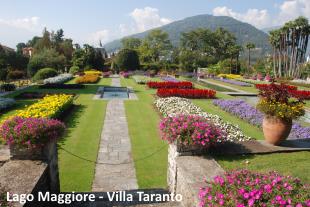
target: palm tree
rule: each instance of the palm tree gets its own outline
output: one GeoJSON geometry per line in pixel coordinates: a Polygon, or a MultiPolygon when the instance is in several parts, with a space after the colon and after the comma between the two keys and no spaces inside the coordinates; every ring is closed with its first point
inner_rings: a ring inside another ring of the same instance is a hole
{"type": "Polygon", "coordinates": [[[255,48],[255,44],[251,42],[249,42],[245,45],[247,46],[245,46],[248,51],[248,70],[250,70],[250,60],[251,56],[250,55],[251,49],[254,49],[255,48]]]}

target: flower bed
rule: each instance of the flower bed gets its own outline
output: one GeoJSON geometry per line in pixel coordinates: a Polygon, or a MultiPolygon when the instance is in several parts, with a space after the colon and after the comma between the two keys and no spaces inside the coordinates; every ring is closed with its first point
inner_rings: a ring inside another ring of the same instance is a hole
{"type": "Polygon", "coordinates": [[[51,140],[59,138],[63,134],[65,127],[63,123],[57,120],[45,118],[23,118],[17,116],[7,120],[1,124],[0,129],[0,136],[7,144],[12,145],[16,145],[20,147],[24,147],[31,148],[41,146],[51,140]]]}
{"type": "Polygon", "coordinates": [[[16,103],[16,101],[14,99],[10,98],[0,98],[0,111],[3,111],[15,105],[16,103]]]}
{"type": "Polygon", "coordinates": [[[145,84],[149,81],[151,81],[151,78],[149,77],[138,75],[136,75],[132,77],[135,81],[137,84],[145,84]]]}
{"type": "Polygon", "coordinates": [[[179,80],[175,78],[169,76],[168,76],[161,77],[162,80],[168,82],[179,82],[179,80]]]}
{"type": "Polygon", "coordinates": [[[81,89],[85,88],[85,85],[77,84],[59,84],[55,83],[57,84],[48,84],[40,85],[39,88],[42,89],[81,89]]]}
{"type": "Polygon", "coordinates": [[[207,183],[208,186],[200,189],[199,193],[200,207],[219,206],[230,206],[243,207],[250,206],[265,207],[274,206],[297,207],[310,206],[309,193],[309,185],[304,184],[298,179],[288,176],[282,176],[275,172],[264,173],[256,173],[246,170],[237,170],[226,173],[224,176],[216,176],[213,181],[207,183]]]}
{"type": "Polygon", "coordinates": [[[87,75],[94,75],[101,76],[102,74],[102,72],[97,70],[88,70],[90,71],[85,71],[83,72],[87,75]]]}
{"type": "Polygon", "coordinates": [[[213,124],[219,128],[224,132],[226,133],[225,141],[243,141],[250,140],[251,138],[247,136],[245,136],[237,125],[234,125],[230,123],[223,121],[219,116],[210,114],[205,112],[199,107],[193,104],[190,100],[183,98],[174,97],[171,97],[167,98],[160,98],[155,101],[155,105],[161,114],[165,117],[170,117],[175,116],[180,114],[189,115],[198,115],[207,119],[213,124]]]}
{"type": "Polygon", "coordinates": [[[43,80],[43,83],[46,84],[58,84],[63,83],[72,79],[73,77],[73,75],[68,73],[64,74],[61,74],[55,77],[48,78],[43,80]]]}
{"type": "Polygon", "coordinates": [[[216,92],[215,90],[201,89],[178,89],[176,88],[170,89],[161,88],[157,90],[157,96],[162,97],[169,97],[173,96],[187,98],[200,99],[204,99],[215,98],[216,92]]]}
{"type": "Polygon", "coordinates": [[[252,84],[267,84],[268,81],[264,81],[249,79],[241,78],[237,78],[234,80],[247,83],[252,84]]]}
{"type": "MultiPolygon", "coordinates": [[[[262,123],[264,116],[265,115],[254,107],[247,103],[243,100],[215,100],[214,99],[213,104],[230,113],[240,118],[245,120],[251,124],[261,128],[262,123]]],[[[299,124],[295,122],[292,127],[291,134],[288,136],[293,139],[297,138],[301,139],[310,138],[310,127],[304,127],[299,124]]]]}
{"type": "Polygon", "coordinates": [[[198,115],[176,115],[178,116],[164,118],[160,123],[160,128],[162,135],[162,140],[166,140],[170,143],[174,143],[177,139],[181,144],[186,145],[198,145],[206,147],[210,146],[222,140],[224,135],[223,132],[214,125],[207,119],[198,115]]]}
{"type": "Polygon", "coordinates": [[[162,88],[178,88],[189,89],[193,88],[193,84],[192,83],[188,81],[178,82],[157,82],[149,81],[151,82],[147,82],[147,86],[150,88],[157,88],[155,89],[162,88]]]}
{"type": "Polygon", "coordinates": [[[78,84],[94,83],[97,83],[99,81],[100,77],[98,75],[92,74],[86,74],[84,75],[79,77],[74,81],[78,84]]]}
{"type": "Polygon", "coordinates": [[[241,75],[233,74],[220,74],[216,76],[220,78],[225,78],[234,79],[241,78],[241,75]]]}
{"type": "Polygon", "coordinates": [[[215,80],[219,80],[219,81],[235,85],[247,87],[251,87],[253,85],[245,82],[242,82],[234,80],[226,79],[218,79],[218,78],[215,80]]]}
{"type": "Polygon", "coordinates": [[[73,95],[60,94],[58,95],[48,95],[46,96],[41,100],[25,108],[26,109],[16,111],[14,115],[12,116],[17,116],[27,118],[31,117],[34,118],[58,118],[61,114],[63,112],[71,106],[73,101],[73,95]]]}

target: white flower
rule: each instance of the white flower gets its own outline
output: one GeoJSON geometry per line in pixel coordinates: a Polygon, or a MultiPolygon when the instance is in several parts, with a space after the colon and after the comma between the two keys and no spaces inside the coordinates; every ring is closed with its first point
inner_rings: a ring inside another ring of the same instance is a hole
{"type": "Polygon", "coordinates": [[[176,97],[169,97],[167,98],[160,98],[156,100],[155,99],[155,104],[158,109],[162,114],[165,117],[170,116],[174,116],[178,114],[193,114],[201,116],[206,118],[212,122],[213,124],[217,126],[223,131],[227,134],[226,139],[226,141],[242,141],[251,140],[252,138],[245,135],[243,133],[240,129],[238,125],[234,125],[221,119],[218,115],[215,115],[204,112],[201,108],[195,105],[188,99],[176,97]]]}
{"type": "Polygon", "coordinates": [[[54,84],[63,83],[73,78],[73,75],[68,73],[64,73],[66,74],[61,74],[55,77],[51,77],[51,78],[44,79],[43,83],[46,84],[54,84]]]}

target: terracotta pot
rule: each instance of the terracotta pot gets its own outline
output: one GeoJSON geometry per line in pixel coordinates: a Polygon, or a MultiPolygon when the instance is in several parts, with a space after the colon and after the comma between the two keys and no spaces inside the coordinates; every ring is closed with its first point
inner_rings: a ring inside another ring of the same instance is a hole
{"type": "Polygon", "coordinates": [[[265,116],[263,120],[263,131],[266,142],[271,143],[269,144],[277,145],[282,141],[286,139],[289,135],[292,127],[292,120],[284,120],[277,117],[269,116],[265,116]]]}

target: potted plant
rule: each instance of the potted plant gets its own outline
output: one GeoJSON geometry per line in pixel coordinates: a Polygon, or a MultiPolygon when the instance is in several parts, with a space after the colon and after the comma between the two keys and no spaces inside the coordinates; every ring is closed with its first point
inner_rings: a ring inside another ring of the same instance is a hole
{"type": "Polygon", "coordinates": [[[63,134],[65,127],[63,123],[57,120],[45,118],[25,118],[16,116],[5,121],[1,124],[0,129],[0,135],[3,140],[8,144],[10,149],[11,159],[19,159],[42,160],[47,160],[50,158],[50,154],[54,152],[56,148],[56,140],[63,134]]]}
{"type": "Polygon", "coordinates": [[[301,116],[303,116],[305,112],[304,108],[304,104],[301,98],[296,95],[297,88],[296,87],[283,84],[278,84],[273,83],[269,84],[257,84],[256,86],[260,91],[259,93],[260,99],[256,107],[265,114],[262,125],[263,129],[264,136],[266,141],[271,144],[278,145],[282,141],[286,139],[290,133],[292,126],[292,120],[296,119],[301,116]]]}

